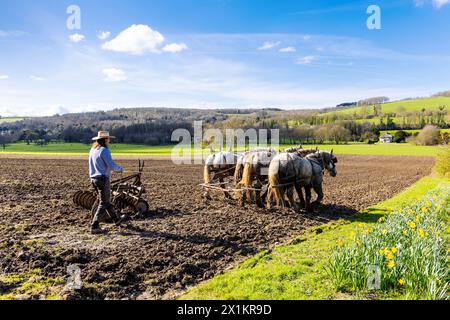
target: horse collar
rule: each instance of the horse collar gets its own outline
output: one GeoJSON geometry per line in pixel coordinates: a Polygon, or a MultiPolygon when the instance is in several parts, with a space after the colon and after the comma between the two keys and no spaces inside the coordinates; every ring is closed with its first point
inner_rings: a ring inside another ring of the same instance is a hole
{"type": "Polygon", "coordinates": [[[322,171],[324,171],[325,170],[323,158],[321,156],[320,159],[315,158],[311,159],[308,160],[310,161],[317,164],[321,167],[322,171]]]}

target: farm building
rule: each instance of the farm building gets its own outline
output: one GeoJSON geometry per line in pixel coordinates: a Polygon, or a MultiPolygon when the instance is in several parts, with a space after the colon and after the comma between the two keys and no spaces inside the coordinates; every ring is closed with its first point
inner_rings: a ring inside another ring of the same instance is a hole
{"type": "Polygon", "coordinates": [[[386,133],[380,136],[380,142],[385,143],[392,143],[393,141],[393,137],[394,139],[393,135],[389,134],[390,133],[386,133]]]}

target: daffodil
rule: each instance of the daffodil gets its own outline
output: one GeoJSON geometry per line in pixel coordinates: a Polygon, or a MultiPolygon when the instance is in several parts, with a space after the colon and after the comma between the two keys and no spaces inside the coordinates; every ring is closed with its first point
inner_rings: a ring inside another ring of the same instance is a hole
{"type": "Polygon", "coordinates": [[[411,229],[415,229],[416,227],[416,223],[414,222],[409,222],[408,224],[411,229]]]}
{"type": "Polygon", "coordinates": [[[387,265],[388,268],[394,268],[396,265],[394,261],[392,260],[390,260],[387,265]]]}
{"type": "Polygon", "coordinates": [[[380,255],[383,256],[384,256],[384,249],[380,249],[379,252],[380,255]]]}
{"type": "Polygon", "coordinates": [[[387,255],[387,257],[389,260],[393,260],[394,258],[394,254],[391,252],[390,251],[387,255]]]}
{"type": "Polygon", "coordinates": [[[407,236],[409,235],[407,234],[409,234],[407,230],[405,229],[403,232],[404,235],[407,236]]]}
{"type": "Polygon", "coordinates": [[[425,233],[424,229],[420,228],[418,232],[419,232],[419,236],[422,238],[426,236],[426,231],[425,233]]]}
{"type": "Polygon", "coordinates": [[[406,284],[406,280],[402,278],[399,280],[399,282],[400,286],[404,286],[406,284]]]}
{"type": "Polygon", "coordinates": [[[392,247],[391,250],[392,253],[395,254],[399,251],[398,250],[397,247],[392,247]]]}
{"type": "Polygon", "coordinates": [[[382,223],[386,221],[385,217],[381,217],[378,221],[380,223],[382,223]]]}

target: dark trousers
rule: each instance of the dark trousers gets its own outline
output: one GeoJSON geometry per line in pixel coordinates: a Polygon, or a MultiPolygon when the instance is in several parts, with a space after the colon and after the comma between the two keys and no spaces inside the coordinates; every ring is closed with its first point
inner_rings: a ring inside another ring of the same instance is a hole
{"type": "Polygon", "coordinates": [[[99,205],[94,215],[92,222],[92,226],[98,226],[99,222],[99,216],[107,214],[115,223],[118,219],[118,218],[113,205],[111,203],[111,186],[109,177],[101,176],[103,177],[97,177],[91,179],[92,184],[98,193],[99,205]]]}

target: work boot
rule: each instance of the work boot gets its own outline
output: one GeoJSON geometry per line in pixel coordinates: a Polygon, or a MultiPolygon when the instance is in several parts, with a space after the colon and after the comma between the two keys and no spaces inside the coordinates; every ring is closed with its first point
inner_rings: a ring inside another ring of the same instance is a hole
{"type": "Polygon", "coordinates": [[[106,233],[105,232],[104,230],[100,228],[100,226],[98,222],[94,222],[96,223],[92,224],[91,229],[91,234],[95,235],[100,234],[106,233]]]}

